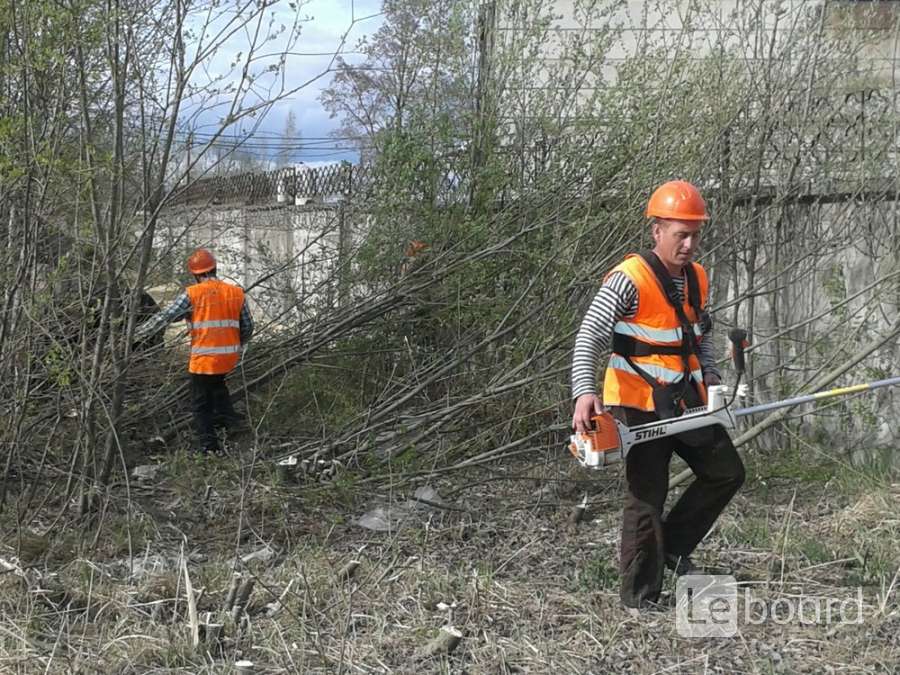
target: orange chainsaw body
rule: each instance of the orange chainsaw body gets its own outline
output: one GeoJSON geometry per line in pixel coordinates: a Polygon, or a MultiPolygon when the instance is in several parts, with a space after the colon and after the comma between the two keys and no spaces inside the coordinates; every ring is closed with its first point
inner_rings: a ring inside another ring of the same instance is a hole
{"type": "Polygon", "coordinates": [[[621,457],[621,439],[617,421],[607,411],[599,415],[592,417],[593,429],[585,433],[577,433],[572,435],[568,446],[571,453],[579,462],[588,467],[601,467],[619,461],[621,457]]]}

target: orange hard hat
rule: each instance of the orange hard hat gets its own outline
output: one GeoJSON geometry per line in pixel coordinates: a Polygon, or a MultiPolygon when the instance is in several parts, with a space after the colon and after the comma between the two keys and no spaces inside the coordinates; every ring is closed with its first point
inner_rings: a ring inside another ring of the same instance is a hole
{"type": "Polygon", "coordinates": [[[692,221],[703,221],[708,220],[705,202],[697,188],[689,182],[678,180],[666,182],[656,189],[650,198],[646,210],[646,217],[692,221]]]}
{"type": "Polygon", "coordinates": [[[192,253],[188,260],[187,265],[189,271],[193,274],[198,275],[203,274],[216,268],[216,262],[214,257],[207,249],[199,248],[192,253]]]}

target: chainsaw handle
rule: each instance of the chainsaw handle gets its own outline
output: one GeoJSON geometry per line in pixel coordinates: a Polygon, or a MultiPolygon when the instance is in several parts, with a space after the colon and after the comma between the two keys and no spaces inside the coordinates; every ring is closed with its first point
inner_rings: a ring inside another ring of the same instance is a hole
{"type": "Polygon", "coordinates": [[[604,424],[608,425],[613,419],[608,411],[604,410],[602,413],[591,416],[591,430],[595,432],[601,431],[604,424]]]}
{"type": "Polygon", "coordinates": [[[571,438],[572,442],[569,446],[569,450],[583,465],[593,467],[604,466],[610,462],[612,457],[618,457],[621,447],[621,441],[619,429],[616,421],[607,410],[600,414],[591,416],[591,427],[589,431],[576,433],[571,438]]]}
{"type": "Polygon", "coordinates": [[[748,346],[746,329],[735,328],[730,331],[728,336],[732,344],[732,356],[735,369],[738,375],[744,374],[745,368],[745,347],[748,346]]]}

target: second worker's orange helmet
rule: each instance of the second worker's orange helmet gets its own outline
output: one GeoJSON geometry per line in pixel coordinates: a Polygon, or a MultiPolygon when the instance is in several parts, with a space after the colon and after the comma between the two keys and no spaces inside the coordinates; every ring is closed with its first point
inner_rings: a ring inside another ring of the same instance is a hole
{"type": "Polygon", "coordinates": [[[650,198],[645,212],[647,217],[693,221],[707,221],[708,217],[705,202],[698,189],[691,183],[681,180],[673,180],[665,183],[656,189],[650,198]]]}
{"type": "Polygon", "coordinates": [[[187,262],[188,269],[192,274],[197,275],[206,273],[216,268],[216,262],[214,257],[207,249],[199,248],[192,253],[187,262]]]}

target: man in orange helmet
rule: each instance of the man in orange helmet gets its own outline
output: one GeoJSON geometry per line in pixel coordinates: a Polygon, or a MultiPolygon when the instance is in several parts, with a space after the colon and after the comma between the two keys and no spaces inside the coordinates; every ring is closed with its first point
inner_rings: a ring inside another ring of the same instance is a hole
{"type": "Polygon", "coordinates": [[[188,259],[187,266],[197,283],[190,286],[165,310],[138,328],[135,334],[135,341],[154,334],[170,323],[183,318],[187,320],[191,336],[191,349],[188,369],[191,376],[192,406],[199,453],[220,455],[222,451],[215,430],[216,426],[235,426],[240,424],[242,418],[233,408],[225,377],[239,363],[241,351],[253,335],[253,321],[244,292],[240,287],[219,280],[216,276],[216,260],[209,251],[201,248],[196,250],[188,259]]]}
{"type": "MultiPolygon", "coordinates": [[[[685,409],[706,403],[706,386],[720,384],[720,375],[715,365],[710,336],[712,325],[707,311],[708,281],[704,268],[692,260],[699,244],[702,223],[708,219],[705,202],[696,187],[685,181],[669,181],[658,188],[649,200],[645,215],[652,220],[653,250],[629,255],[606,276],[580,327],[573,354],[572,379],[574,406],[573,427],[578,433],[590,430],[593,416],[602,413],[605,405],[613,416],[630,426],[678,415],[685,409]],[[604,377],[602,401],[595,387],[596,369],[602,350],[612,350],[604,377]]],[[[718,425],[697,431],[634,445],[627,455],[625,471],[627,485],[620,546],[621,600],[628,607],[652,606],[658,600],[665,566],[677,574],[698,573],[689,557],[744,481],[744,467],[727,433],[718,425]],[[662,513],[668,490],[669,464],[673,451],[687,462],[697,477],[663,519],[662,513]]]]}

